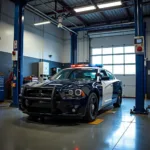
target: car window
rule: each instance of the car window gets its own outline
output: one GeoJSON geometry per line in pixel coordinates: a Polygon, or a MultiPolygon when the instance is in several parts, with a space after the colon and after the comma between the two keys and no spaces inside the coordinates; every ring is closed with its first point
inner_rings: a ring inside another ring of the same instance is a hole
{"type": "Polygon", "coordinates": [[[114,75],[108,71],[106,71],[109,78],[109,80],[111,80],[115,79],[114,75]]]}
{"type": "Polygon", "coordinates": [[[52,77],[51,80],[59,80],[68,79],[83,80],[94,80],[94,82],[97,78],[97,69],[65,69],[61,71],[57,74],[52,77]]]}
{"type": "Polygon", "coordinates": [[[75,70],[71,73],[70,78],[71,79],[84,80],[82,79],[87,80],[96,80],[97,76],[96,77],[97,73],[97,70],[95,69],[77,69],[75,70]]]}
{"type": "Polygon", "coordinates": [[[101,70],[100,73],[101,77],[107,77],[107,74],[105,70],[101,70]]]}
{"type": "Polygon", "coordinates": [[[64,79],[68,79],[68,78],[70,74],[73,70],[71,69],[67,69],[63,70],[58,73],[51,78],[53,80],[59,80],[64,79]]]}

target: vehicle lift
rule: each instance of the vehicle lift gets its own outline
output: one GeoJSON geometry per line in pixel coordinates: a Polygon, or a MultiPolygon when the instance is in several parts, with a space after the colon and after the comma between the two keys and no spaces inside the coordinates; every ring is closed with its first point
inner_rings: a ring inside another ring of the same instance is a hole
{"type": "Polygon", "coordinates": [[[13,81],[12,85],[13,89],[13,101],[11,105],[9,106],[14,107],[18,107],[19,103],[19,101],[18,99],[22,84],[23,84],[23,46],[24,28],[24,8],[26,4],[29,0],[14,0],[15,4],[15,9],[14,26],[14,41],[12,54],[13,66],[13,81]]]}
{"type": "Polygon", "coordinates": [[[143,17],[143,7],[142,0],[134,0],[134,4],[135,10],[134,8],[135,15],[134,13],[135,19],[135,37],[134,41],[135,45],[136,61],[136,95],[135,106],[133,110],[131,108],[130,113],[133,114],[148,114],[148,111],[149,107],[146,109],[145,110],[144,99],[146,90],[143,89],[145,89],[144,86],[146,86],[146,83],[144,79],[146,76],[145,72],[144,74],[145,71],[146,73],[144,63],[145,65],[146,50],[145,43],[145,39],[144,34],[145,36],[144,30],[145,30],[144,26],[143,17]]]}

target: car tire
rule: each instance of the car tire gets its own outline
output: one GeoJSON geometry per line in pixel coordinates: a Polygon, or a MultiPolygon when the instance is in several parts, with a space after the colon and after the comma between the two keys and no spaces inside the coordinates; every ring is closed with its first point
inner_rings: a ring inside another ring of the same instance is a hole
{"type": "Polygon", "coordinates": [[[120,89],[118,92],[117,100],[116,103],[113,104],[114,107],[120,107],[122,103],[122,93],[120,89]]]}
{"type": "Polygon", "coordinates": [[[95,120],[97,116],[98,112],[98,98],[96,94],[96,93],[93,92],[89,95],[87,107],[86,109],[85,120],[89,122],[91,122],[95,120]]]}

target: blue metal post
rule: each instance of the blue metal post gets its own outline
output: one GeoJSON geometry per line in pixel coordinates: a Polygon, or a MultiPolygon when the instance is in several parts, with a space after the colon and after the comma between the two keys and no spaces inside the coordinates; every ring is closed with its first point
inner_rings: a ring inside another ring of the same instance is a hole
{"type": "Polygon", "coordinates": [[[73,33],[71,33],[71,64],[76,64],[77,62],[77,35],[73,33]]]}
{"type": "Polygon", "coordinates": [[[18,94],[19,96],[21,86],[23,82],[23,38],[24,22],[24,11],[25,1],[17,0],[15,2],[15,10],[14,27],[14,51],[18,52],[18,59],[17,61],[13,61],[13,82],[15,86],[14,88],[13,86],[13,104],[12,102],[11,106],[18,107],[18,94]]]}
{"type": "Polygon", "coordinates": [[[25,3],[21,3],[20,9],[20,13],[19,17],[20,15],[19,19],[20,21],[19,36],[19,44],[18,59],[18,77],[19,81],[18,86],[18,91],[20,95],[20,93],[21,87],[23,83],[23,43],[24,39],[23,41],[24,37],[24,9],[25,3]]]}
{"type": "MultiPolygon", "coordinates": [[[[134,110],[130,113],[141,114],[146,113],[146,110],[144,108],[144,55],[136,55],[136,97],[135,106],[134,110]]],[[[142,0],[134,0],[135,8],[135,36],[144,36],[143,29],[143,11],[142,0]]]]}
{"type": "MultiPolygon", "coordinates": [[[[144,91],[146,99],[147,97],[147,60],[145,60],[145,64],[146,63],[144,70],[145,68],[144,73],[144,91]]],[[[145,40],[144,41],[145,53],[144,54],[146,59],[147,57],[147,53],[146,44],[146,23],[145,21],[143,28],[144,38],[145,40]]]]}

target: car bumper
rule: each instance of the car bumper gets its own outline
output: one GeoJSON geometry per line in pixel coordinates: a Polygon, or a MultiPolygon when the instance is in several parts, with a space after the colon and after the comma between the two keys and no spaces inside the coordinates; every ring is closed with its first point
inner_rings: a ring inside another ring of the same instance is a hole
{"type": "Polygon", "coordinates": [[[19,109],[24,113],[29,114],[27,115],[44,116],[60,117],[75,118],[81,118],[85,115],[87,103],[87,98],[82,98],[77,100],[67,99],[63,100],[63,99],[55,101],[52,99],[45,99],[35,98],[31,98],[20,96],[19,99],[19,109]],[[27,103],[28,101],[28,105],[27,103]]]}
{"type": "Polygon", "coordinates": [[[42,116],[46,116],[54,118],[63,118],[66,119],[64,118],[71,119],[81,119],[86,115],[82,114],[70,114],[64,113],[60,114],[46,113],[31,112],[29,112],[25,110],[24,112],[23,110],[23,113],[34,116],[40,116],[38,117],[42,116]]]}

